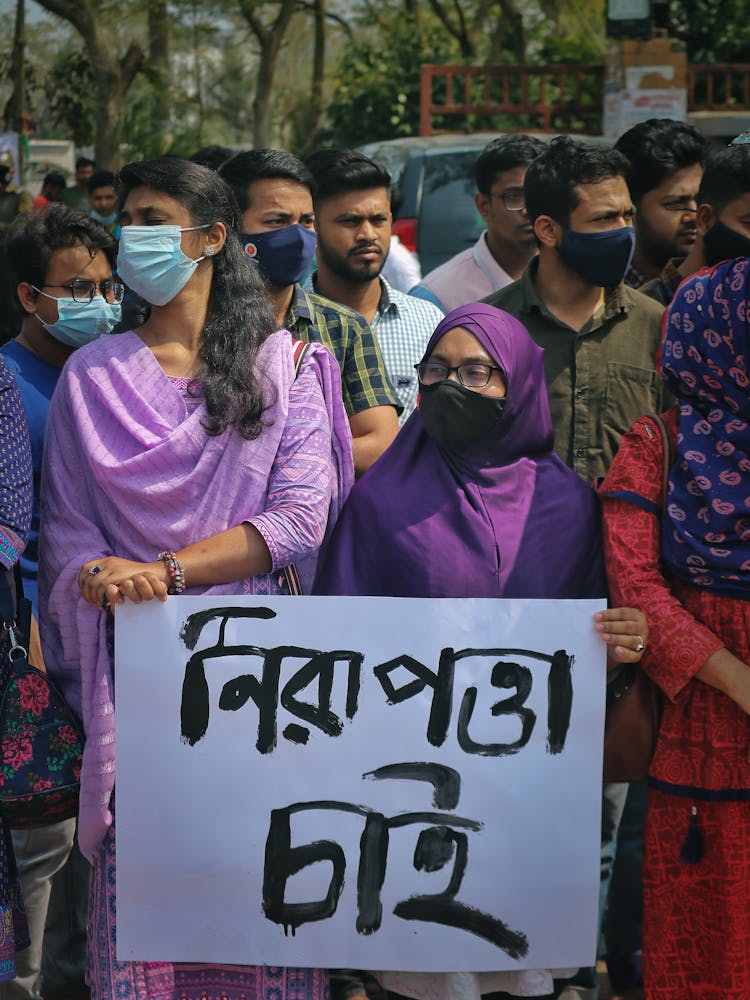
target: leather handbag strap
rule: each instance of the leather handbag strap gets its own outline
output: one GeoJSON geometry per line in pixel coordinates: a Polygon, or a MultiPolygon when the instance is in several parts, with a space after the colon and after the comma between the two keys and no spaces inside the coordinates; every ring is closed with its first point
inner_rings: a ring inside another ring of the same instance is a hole
{"type": "Polygon", "coordinates": [[[666,504],[669,487],[669,478],[671,470],[677,458],[677,451],[675,438],[660,414],[653,413],[647,417],[657,426],[662,442],[662,484],[660,509],[663,514],[666,509],[666,504]]]}

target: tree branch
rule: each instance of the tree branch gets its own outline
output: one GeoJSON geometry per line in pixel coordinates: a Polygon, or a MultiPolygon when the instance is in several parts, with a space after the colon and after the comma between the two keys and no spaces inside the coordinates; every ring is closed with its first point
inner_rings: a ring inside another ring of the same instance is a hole
{"type": "Polygon", "coordinates": [[[44,9],[57,16],[69,22],[82,36],[88,42],[91,36],[94,18],[88,2],[75,0],[36,0],[44,9]]]}
{"type": "MultiPolygon", "coordinates": [[[[354,41],[354,35],[351,25],[347,22],[339,15],[330,11],[326,11],[325,16],[326,20],[332,22],[338,27],[344,30],[350,40],[354,41]]],[[[302,1],[298,5],[299,10],[306,13],[314,14],[316,8],[315,3],[302,1]]]]}
{"type": "Polygon", "coordinates": [[[135,76],[142,69],[144,62],[144,53],[140,45],[135,42],[131,42],[130,46],[120,61],[120,65],[122,85],[122,92],[126,93],[135,76]]]}
{"type": "Polygon", "coordinates": [[[369,0],[364,0],[368,15],[371,17],[381,30],[387,33],[389,28],[385,20],[383,19],[374,3],[369,0]]]}
{"type": "Polygon", "coordinates": [[[475,46],[466,31],[460,0],[453,0],[453,4],[458,13],[459,21],[458,27],[451,20],[448,13],[439,0],[429,0],[429,4],[435,14],[444,26],[458,42],[463,58],[473,58],[475,54],[475,46]]]}
{"type": "Polygon", "coordinates": [[[262,48],[267,45],[268,37],[268,32],[266,28],[256,16],[254,9],[255,4],[253,0],[238,0],[238,4],[240,12],[247,22],[262,48]]]}
{"type": "Polygon", "coordinates": [[[283,35],[295,11],[297,4],[297,0],[282,0],[278,14],[275,20],[271,31],[272,35],[283,35]]]}
{"type": "Polygon", "coordinates": [[[459,37],[455,27],[448,16],[447,12],[439,1],[440,0],[428,0],[430,7],[444,26],[455,39],[459,37]]]}
{"type": "Polygon", "coordinates": [[[461,0],[453,0],[453,3],[460,27],[461,36],[468,41],[468,36],[465,17],[463,12],[461,0]]]}

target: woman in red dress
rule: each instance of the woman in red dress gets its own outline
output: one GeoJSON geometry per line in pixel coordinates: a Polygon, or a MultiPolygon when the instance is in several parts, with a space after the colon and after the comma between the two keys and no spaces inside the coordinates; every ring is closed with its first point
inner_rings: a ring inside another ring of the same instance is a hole
{"type": "Polygon", "coordinates": [[[612,603],[640,608],[648,614],[650,633],[642,665],[666,695],[659,740],[650,773],[644,861],[644,977],[647,998],[671,1000],[748,1000],[750,993],[750,549],[750,322],[750,258],[727,262],[682,284],[666,316],[661,375],[680,405],[664,417],[678,447],[666,498],[662,497],[662,446],[659,431],[649,418],[640,419],[624,439],[602,488],[606,559],[612,603]]]}

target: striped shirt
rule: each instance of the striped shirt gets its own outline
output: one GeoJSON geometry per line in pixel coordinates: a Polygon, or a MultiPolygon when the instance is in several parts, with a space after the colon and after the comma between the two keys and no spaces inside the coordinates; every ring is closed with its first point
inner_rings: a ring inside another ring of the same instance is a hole
{"type": "Polygon", "coordinates": [[[348,417],[373,407],[383,405],[394,405],[400,412],[401,406],[392,384],[377,341],[370,326],[362,316],[350,309],[305,289],[297,283],[285,324],[294,337],[309,342],[318,342],[329,348],[336,358],[341,369],[343,399],[348,417]]]}

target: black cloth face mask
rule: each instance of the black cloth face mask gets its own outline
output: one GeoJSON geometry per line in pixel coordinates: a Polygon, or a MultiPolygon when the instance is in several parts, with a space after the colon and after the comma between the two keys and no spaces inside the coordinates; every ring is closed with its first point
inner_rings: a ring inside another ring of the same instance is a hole
{"type": "Polygon", "coordinates": [[[711,268],[725,260],[732,260],[750,256],[750,239],[742,234],[722,223],[718,220],[703,237],[706,261],[711,268]]]}
{"type": "Polygon", "coordinates": [[[421,385],[419,411],[425,431],[442,450],[451,451],[459,449],[485,437],[493,430],[503,413],[505,398],[484,395],[463,386],[456,382],[447,379],[430,385],[421,385]]]}

